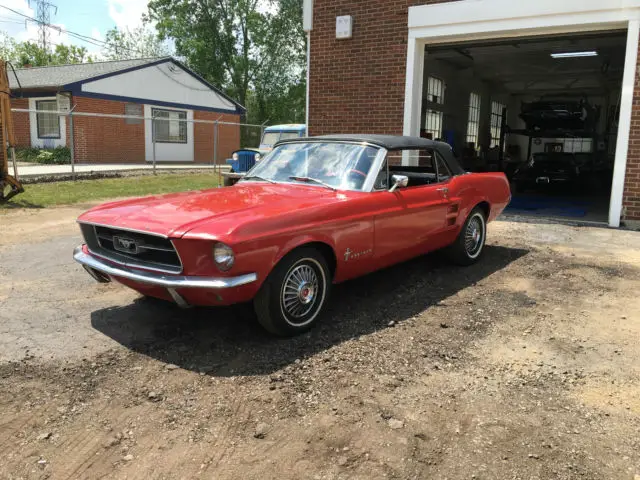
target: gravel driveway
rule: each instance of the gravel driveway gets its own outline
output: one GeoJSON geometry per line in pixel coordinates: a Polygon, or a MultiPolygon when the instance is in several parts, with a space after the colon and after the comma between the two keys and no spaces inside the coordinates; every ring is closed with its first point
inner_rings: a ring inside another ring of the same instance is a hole
{"type": "Polygon", "coordinates": [[[640,233],[505,221],[491,224],[489,245],[481,263],[468,269],[452,267],[436,253],[337,287],[323,325],[295,339],[274,339],[261,331],[247,307],[181,310],[161,301],[146,300],[117,285],[98,285],[71,260],[71,250],[81,241],[74,221],[81,207],[1,213],[0,270],[0,478],[57,478],[374,479],[640,479],[640,233]]]}

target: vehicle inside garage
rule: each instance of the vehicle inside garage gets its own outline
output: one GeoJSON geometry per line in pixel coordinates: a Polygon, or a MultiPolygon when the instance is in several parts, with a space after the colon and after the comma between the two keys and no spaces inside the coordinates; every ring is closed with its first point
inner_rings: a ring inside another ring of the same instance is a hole
{"type": "Polygon", "coordinates": [[[539,37],[444,45],[426,45],[421,135],[428,138],[441,139],[451,145],[466,171],[505,171],[512,185],[513,199],[508,212],[519,215],[567,218],[590,222],[607,222],[616,145],[626,42],[626,30],[569,35],[539,37]]]}

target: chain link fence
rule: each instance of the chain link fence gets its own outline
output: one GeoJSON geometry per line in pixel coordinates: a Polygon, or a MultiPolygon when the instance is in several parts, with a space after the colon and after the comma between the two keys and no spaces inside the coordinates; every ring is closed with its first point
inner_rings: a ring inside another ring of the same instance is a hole
{"type": "Polygon", "coordinates": [[[20,172],[58,175],[68,173],[73,180],[85,173],[142,170],[149,170],[155,174],[160,170],[181,171],[193,169],[205,169],[217,174],[221,186],[220,174],[227,168],[226,160],[231,158],[232,153],[242,147],[258,147],[265,126],[228,121],[228,115],[211,112],[168,109],[132,104],[138,107],[136,114],[125,114],[97,112],[60,111],[43,104],[35,109],[13,108],[16,133],[16,152],[20,172]]]}

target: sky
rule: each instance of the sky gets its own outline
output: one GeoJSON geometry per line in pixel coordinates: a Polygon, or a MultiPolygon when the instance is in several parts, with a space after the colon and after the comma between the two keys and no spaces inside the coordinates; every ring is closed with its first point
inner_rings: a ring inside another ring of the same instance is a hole
{"type": "MultiPolygon", "coordinates": [[[[54,7],[50,11],[50,22],[67,30],[94,38],[98,40],[104,40],[105,35],[108,30],[115,27],[132,29],[142,24],[141,15],[146,11],[147,0],[48,0],[57,7],[57,14],[54,7]]],[[[1,7],[8,7],[31,17],[36,17],[35,4],[33,0],[30,6],[28,0],[0,0],[0,30],[6,33],[18,41],[37,40],[38,36],[38,25],[34,22],[27,21],[25,26],[25,18],[1,7]]],[[[98,46],[84,42],[65,33],[50,30],[50,41],[54,44],[73,44],[86,47],[89,52],[96,55],[102,49],[98,46]]]]}

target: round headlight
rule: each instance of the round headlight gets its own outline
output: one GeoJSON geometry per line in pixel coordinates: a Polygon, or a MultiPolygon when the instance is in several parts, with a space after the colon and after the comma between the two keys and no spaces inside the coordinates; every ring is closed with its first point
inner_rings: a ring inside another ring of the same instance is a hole
{"type": "Polygon", "coordinates": [[[238,161],[239,157],[240,156],[236,153],[233,153],[232,156],[232,160],[234,161],[238,161]]]}
{"type": "Polygon", "coordinates": [[[260,161],[262,157],[260,153],[256,153],[254,159],[255,157],[255,161],[260,161]]]}
{"type": "Polygon", "coordinates": [[[230,246],[223,243],[216,243],[213,248],[213,254],[214,260],[217,266],[221,271],[225,271],[229,270],[233,266],[235,258],[234,253],[230,246]]]}

